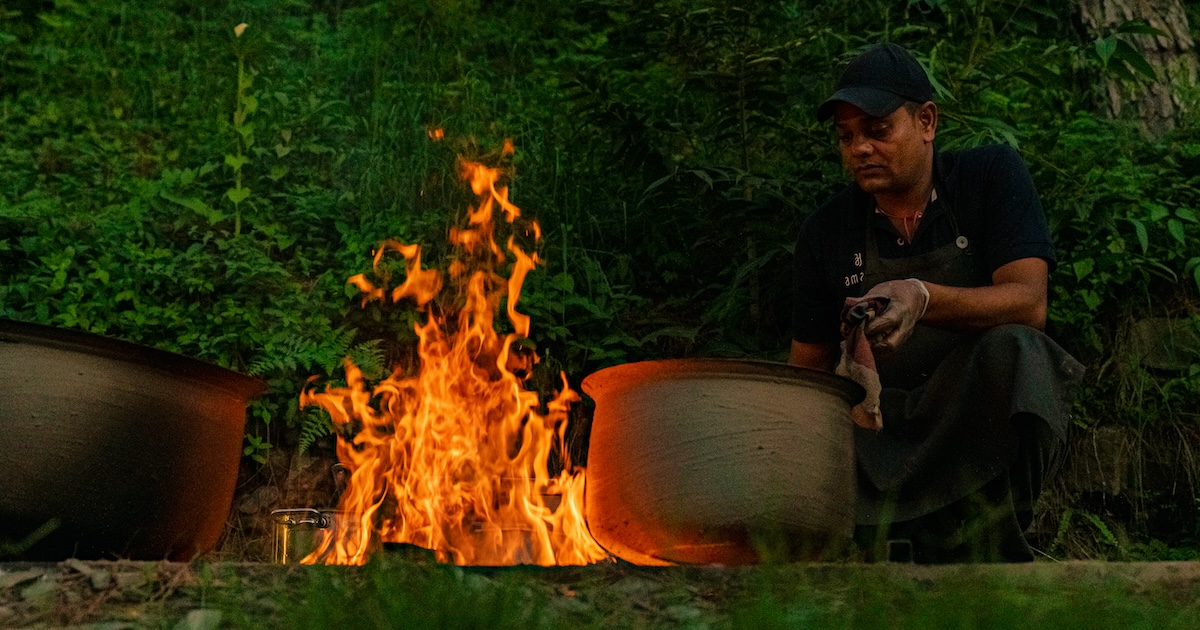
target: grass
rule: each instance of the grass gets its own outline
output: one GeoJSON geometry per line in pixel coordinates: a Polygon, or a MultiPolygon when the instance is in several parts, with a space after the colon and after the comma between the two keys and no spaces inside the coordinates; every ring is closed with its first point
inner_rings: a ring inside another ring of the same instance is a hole
{"type": "Polygon", "coordinates": [[[1193,628],[1200,617],[1200,563],[1121,563],[1085,562],[929,567],[898,564],[850,564],[648,568],[612,563],[582,567],[458,568],[407,555],[386,552],[364,567],[313,567],[199,562],[191,565],[122,562],[68,563],[35,567],[0,564],[0,627],[59,626],[182,628],[520,628],[840,628],[855,629],[952,628],[1193,628]]]}
{"type": "MultiPolygon", "coordinates": [[[[1118,570],[1139,565],[1039,565],[1027,567],[960,566],[933,569],[903,565],[791,565],[742,569],[698,568],[649,569],[613,565],[572,569],[463,569],[384,557],[361,569],[310,567],[300,589],[278,594],[288,596],[286,626],[316,628],[474,628],[643,627],[815,628],[1011,628],[1015,627],[1082,628],[1192,628],[1200,617],[1200,591],[1196,571],[1187,577],[1123,575],[1118,570]]],[[[241,627],[258,627],[263,622],[234,601],[227,615],[241,627]]]]}

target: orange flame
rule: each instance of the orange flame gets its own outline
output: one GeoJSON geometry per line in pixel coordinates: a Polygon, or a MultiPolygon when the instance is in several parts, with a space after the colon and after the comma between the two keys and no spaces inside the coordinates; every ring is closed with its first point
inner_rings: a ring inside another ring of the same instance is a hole
{"type": "MultiPolygon", "coordinates": [[[[371,390],[357,367],[346,360],[347,386],[302,393],[300,405],[317,405],[329,412],[342,438],[338,440],[338,457],[352,472],[338,509],[343,524],[327,532],[321,547],[304,559],[304,563],[361,564],[384,542],[408,543],[434,550],[438,559],[462,565],[585,564],[608,557],[587,531],[583,513],[584,469],[571,466],[564,441],[570,404],[580,399],[562,376],[562,390],[541,409],[538,393],[526,390],[518,373],[536,362],[536,355],[515,347],[530,333],[530,318],[516,310],[523,280],[539,261],[536,253],[526,253],[511,235],[503,251],[495,241],[493,211],[498,206],[514,229],[521,210],[508,200],[508,187],[496,185],[501,171],[460,158],[460,171],[481,201],[469,213],[468,227],[451,229],[450,238],[461,254],[448,269],[454,296],[436,309],[432,305],[444,286],[441,273],[421,268],[420,247],[387,240],[375,252],[374,267],[385,285],[389,282],[380,264],[386,252],[396,252],[405,259],[406,279],[389,293],[360,274],[348,279],[363,292],[363,302],[412,299],[425,310],[425,322],[415,325],[420,363],[414,375],[397,370],[371,390]],[[500,336],[492,323],[506,292],[506,314],[515,332],[500,336]],[[514,258],[507,281],[495,269],[506,262],[506,251],[514,258]],[[551,459],[559,462],[562,471],[551,473],[551,459]]],[[[535,221],[526,223],[526,234],[536,241],[541,233],[535,221]]]]}

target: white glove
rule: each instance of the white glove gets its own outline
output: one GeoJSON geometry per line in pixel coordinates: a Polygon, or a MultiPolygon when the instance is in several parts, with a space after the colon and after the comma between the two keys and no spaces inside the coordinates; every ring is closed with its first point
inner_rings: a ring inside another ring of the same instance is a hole
{"type": "Polygon", "coordinates": [[[864,331],[874,351],[884,353],[893,351],[909,338],[916,324],[923,316],[928,306],[930,297],[928,290],[922,281],[914,278],[882,282],[870,289],[862,300],[877,299],[887,305],[865,324],[864,331]]]}

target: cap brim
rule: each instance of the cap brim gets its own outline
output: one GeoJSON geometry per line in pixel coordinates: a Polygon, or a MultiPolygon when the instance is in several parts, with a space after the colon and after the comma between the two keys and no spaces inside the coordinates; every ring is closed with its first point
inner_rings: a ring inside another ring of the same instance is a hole
{"type": "Polygon", "coordinates": [[[832,117],[838,102],[845,102],[853,105],[872,117],[881,117],[889,115],[904,103],[906,99],[890,92],[871,87],[848,87],[837,91],[820,105],[817,111],[818,121],[823,122],[832,117]]]}

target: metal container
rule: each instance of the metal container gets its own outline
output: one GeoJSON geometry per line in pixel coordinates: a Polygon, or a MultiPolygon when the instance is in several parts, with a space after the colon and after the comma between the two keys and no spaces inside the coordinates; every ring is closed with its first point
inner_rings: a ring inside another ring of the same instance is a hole
{"type": "Polygon", "coordinates": [[[0,319],[0,511],[0,540],[21,549],[18,557],[35,560],[56,560],[69,557],[189,560],[214,547],[225,526],[237,477],[248,400],[266,390],[261,381],[203,362],[146,347],[80,332],[0,319]]]}
{"type": "Polygon", "coordinates": [[[697,563],[745,564],[771,559],[819,559],[840,548],[852,537],[855,512],[855,466],[850,408],[864,397],[863,389],[851,381],[823,372],[768,362],[709,359],[640,362],[604,369],[584,379],[583,388],[596,402],[589,445],[585,505],[590,532],[605,549],[624,560],[640,564],[697,563]]]}
{"type": "Polygon", "coordinates": [[[325,536],[334,533],[340,521],[338,514],[333,510],[319,510],[311,508],[292,508],[275,510],[271,512],[274,523],[274,531],[272,553],[272,562],[279,564],[295,564],[318,548],[325,536]]]}

